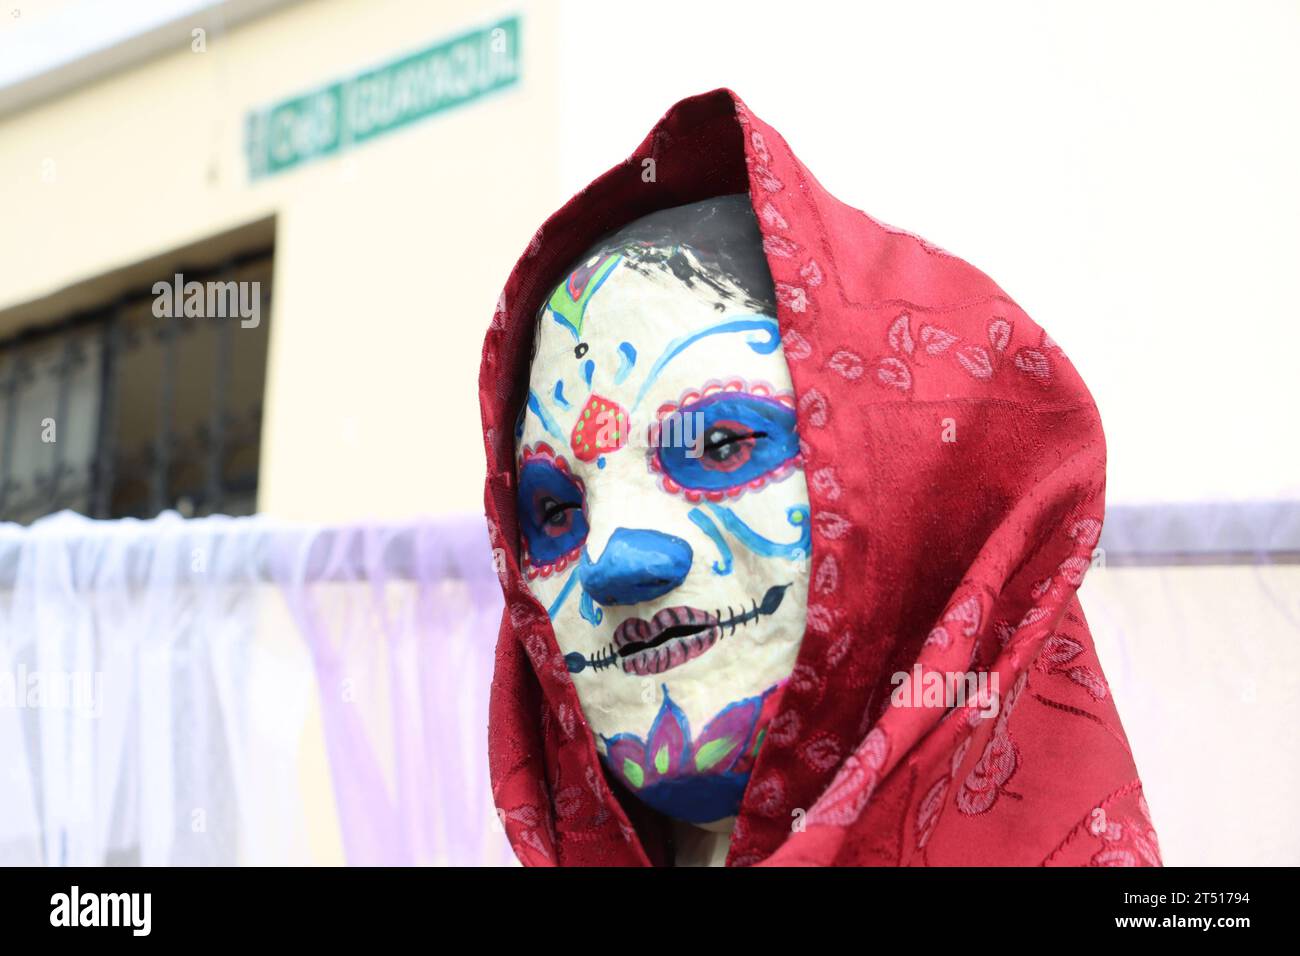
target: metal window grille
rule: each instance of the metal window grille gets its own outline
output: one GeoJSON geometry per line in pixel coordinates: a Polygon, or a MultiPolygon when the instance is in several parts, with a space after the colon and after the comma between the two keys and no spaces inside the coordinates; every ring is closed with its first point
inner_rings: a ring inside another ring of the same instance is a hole
{"type": "Polygon", "coordinates": [[[259,324],[246,326],[239,315],[184,316],[179,302],[172,317],[155,316],[153,282],[100,307],[0,340],[0,520],[26,523],[66,507],[98,518],[151,517],[171,507],[186,515],[251,514],[256,506],[261,425],[271,304],[272,252],[265,250],[229,260],[216,270],[177,270],[155,278],[170,284],[178,271],[186,282],[216,283],[258,283],[259,324]]]}

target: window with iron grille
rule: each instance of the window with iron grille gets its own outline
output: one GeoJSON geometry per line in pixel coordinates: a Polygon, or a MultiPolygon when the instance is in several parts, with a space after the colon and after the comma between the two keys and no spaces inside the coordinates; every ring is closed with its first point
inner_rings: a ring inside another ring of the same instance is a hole
{"type": "Polygon", "coordinates": [[[101,306],[0,340],[0,521],[28,522],[66,508],[99,518],[151,517],[171,507],[186,515],[249,514],[255,510],[271,298],[272,252],[266,250],[226,261],[218,270],[174,270],[156,278],[171,286],[180,272],[184,283],[216,288],[217,313],[223,312],[222,288],[257,296],[257,323],[235,314],[185,314],[184,301],[171,302],[171,316],[161,315],[153,282],[101,306]]]}

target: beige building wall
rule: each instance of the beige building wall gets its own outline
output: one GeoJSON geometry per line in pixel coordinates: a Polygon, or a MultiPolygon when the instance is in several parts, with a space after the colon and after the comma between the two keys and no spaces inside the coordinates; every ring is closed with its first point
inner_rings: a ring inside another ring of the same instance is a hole
{"type": "Polygon", "coordinates": [[[110,274],[259,220],[253,236],[267,235],[273,218],[276,260],[258,509],[283,518],[330,521],[482,509],[482,449],[476,382],[482,337],[509,269],[557,198],[557,16],[552,4],[318,0],[286,4],[226,31],[209,15],[194,18],[206,32],[206,52],[193,52],[187,35],[168,53],[0,119],[0,336],[102,299],[110,274]],[[252,111],[514,13],[521,18],[521,78],[517,84],[335,155],[251,183],[244,153],[244,118],[252,111]]]}
{"type": "MultiPolygon", "coordinates": [[[[483,465],[476,380],[482,339],[509,269],[558,198],[557,12],[551,3],[318,0],[284,4],[228,30],[211,15],[194,18],[205,32],[206,52],[194,52],[187,34],[168,52],[0,118],[0,337],[106,301],[124,286],[154,281],[165,264],[210,258],[275,239],[275,269],[259,483],[259,510],[284,519],[330,522],[482,510],[483,465]],[[513,14],[520,16],[521,76],[516,84],[341,153],[251,182],[244,152],[244,118],[253,111],[513,14]]],[[[318,703],[313,694],[298,760],[307,862],[343,863],[318,703]]],[[[266,647],[311,667],[290,620],[277,608],[263,627],[266,647]]],[[[29,19],[59,12],[27,6],[29,19]]]]}

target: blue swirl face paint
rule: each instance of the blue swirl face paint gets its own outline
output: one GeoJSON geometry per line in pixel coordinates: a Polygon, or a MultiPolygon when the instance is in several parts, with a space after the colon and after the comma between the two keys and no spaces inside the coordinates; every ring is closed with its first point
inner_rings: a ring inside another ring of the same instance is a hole
{"type": "Polygon", "coordinates": [[[553,603],[548,607],[547,612],[549,617],[554,620],[557,614],[564,604],[577,582],[578,577],[576,569],[568,575],[568,577],[553,603]]]}
{"type": "Polygon", "coordinates": [[[528,585],[551,616],[556,640],[602,758],[627,789],[661,813],[696,823],[735,814],[755,756],[795,661],[806,624],[810,522],[793,391],[761,245],[748,200],[741,196],[692,205],[691,223],[708,234],[702,247],[675,237],[656,212],[648,225],[593,251],[548,300],[557,321],[539,321],[520,456],[518,503],[528,585]],[[661,427],[663,416],[676,411],[684,426],[674,436],[661,427]],[[742,283],[740,260],[756,263],[762,274],[742,283]],[[566,395],[562,384],[587,389],[585,396],[566,395]]]}
{"type": "Polygon", "coordinates": [[[541,400],[534,391],[530,390],[528,394],[527,408],[533,412],[541,422],[546,431],[553,437],[563,440],[565,435],[555,420],[545,408],[541,400]]]}
{"type": "Polygon", "coordinates": [[[799,530],[799,536],[794,542],[788,543],[777,542],[764,537],[756,532],[728,508],[711,502],[706,505],[722,523],[724,527],[748,549],[758,555],[769,558],[805,559],[809,556],[811,544],[810,512],[807,504],[790,506],[786,512],[786,520],[799,530]]]}
{"type": "Polygon", "coordinates": [[[774,317],[766,315],[743,315],[730,317],[718,323],[682,336],[669,343],[648,374],[633,404],[633,411],[637,409],[666,367],[691,346],[708,337],[721,334],[748,331],[766,332],[766,338],[751,338],[745,344],[757,354],[766,355],[775,351],[780,346],[780,335],[778,323],[774,317]]]}
{"type": "Polygon", "coordinates": [[[621,385],[626,379],[635,366],[637,358],[637,351],[629,342],[622,342],[619,346],[620,362],[619,367],[615,374],[614,385],[621,385]]]}
{"type": "Polygon", "coordinates": [[[604,616],[604,611],[596,606],[590,594],[584,590],[581,597],[580,604],[580,611],[581,617],[593,626],[597,626],[602,623],[604,616]]]}
{"type": "Polygon", "coordinates": [[[712,564],[713,573],[724,576],[731,574],[734,561],[730,547],[714,522],[699,508],[692,508],[688,515],[689,519],[714,543],[720,553],[720,560],[712,564]]]}

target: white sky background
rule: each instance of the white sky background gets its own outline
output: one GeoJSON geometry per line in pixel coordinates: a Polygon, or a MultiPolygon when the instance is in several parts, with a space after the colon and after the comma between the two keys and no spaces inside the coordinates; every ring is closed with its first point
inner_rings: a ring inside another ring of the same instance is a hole
{"type": "Polygon", "coordinates": [[[983,269],[1052,334],[1079,368],[1101,408],[1109,449],[1109,502],[1300,499],[1300,3],[1294,0],[1093,2],[718,2],[565,0],[562,169],[570,193],[630,153],[669,105],[684,96],[728,85],[781,133],[829,191],[884,221],[920,234],[983,269]]]}
{"type": "MultiPolygon", "coordinates": [[[[1066,348],[1099,402],[1108,438],[1110,502],[1300,499],[1300,38],[1300,0],[1240,0],[1236,2],[979,0],[738,2],[562,0],[562,168],[567,192],[575,191],[629,153],[668,106],[681,97],[727,84],[778,129],[831,193],[889,223],[919,233],[987,272],[1066,348]]],[[[212,0],[136,0],[121,4],[76,0],[14,0],[23,17],[0,22],[0,81],[14,79],[209,4],[212,0]],[[54,18],[75,9],[75,31],[54,18]]]]}
{"type": "Polygon", "coordinates": [[[184,16],[214,5],[214,0],[5,0],[0,6],[0,86],[11,84],[73,61],[184,16]]]}

